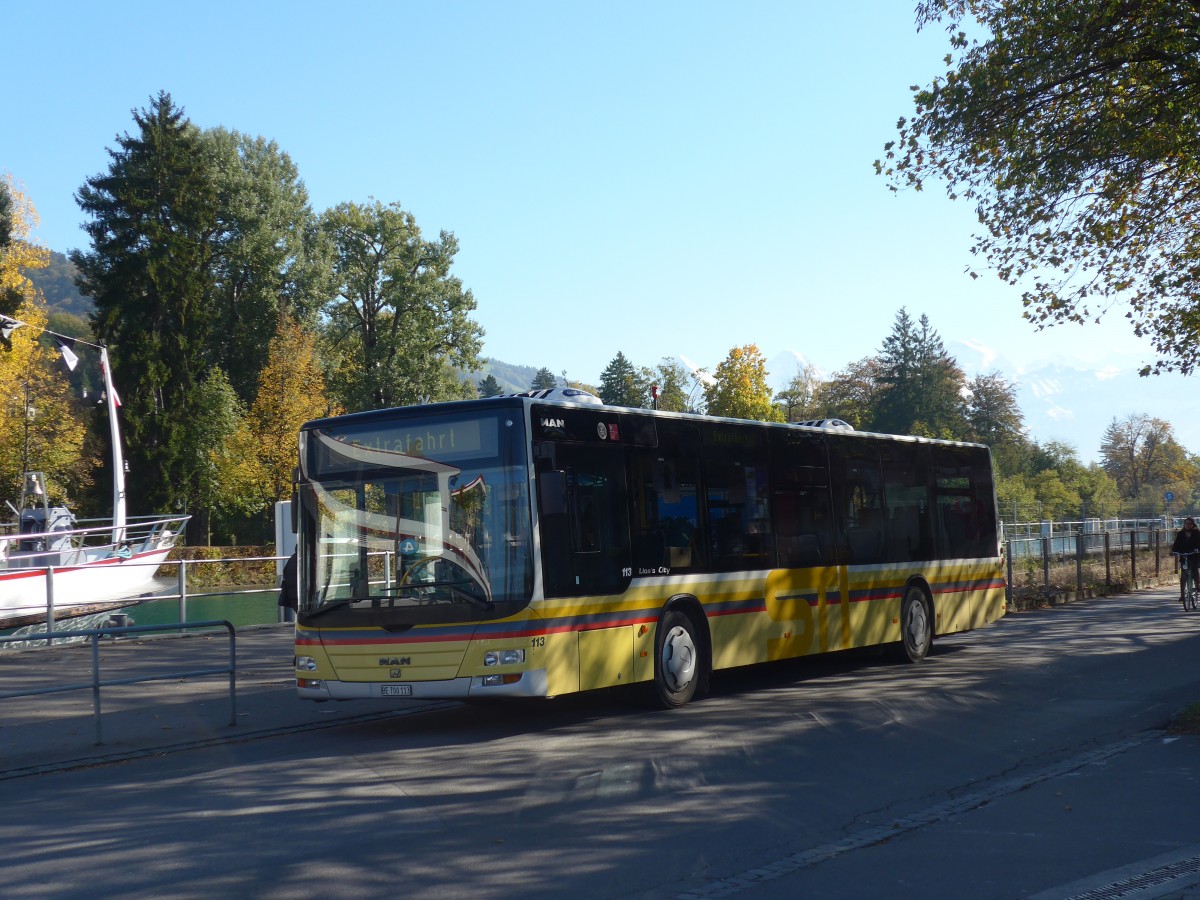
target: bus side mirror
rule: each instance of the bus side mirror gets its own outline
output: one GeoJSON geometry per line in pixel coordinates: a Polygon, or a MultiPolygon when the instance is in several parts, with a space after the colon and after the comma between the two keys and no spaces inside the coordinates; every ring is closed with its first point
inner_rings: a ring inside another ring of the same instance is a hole
{"type": "Polygon", "coordinates": [[[540,511],[542,516],[561,515],[566,514],[566,473],[560,469],[541,472],[538,476],[539,504],[540,511]]]}

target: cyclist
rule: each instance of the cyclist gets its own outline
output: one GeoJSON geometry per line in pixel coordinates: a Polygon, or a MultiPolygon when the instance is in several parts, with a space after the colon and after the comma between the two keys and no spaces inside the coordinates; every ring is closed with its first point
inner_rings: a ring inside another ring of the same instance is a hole
{"type": "MultiPolygon", "coordinates": [[[[1198,529],[1194,518],[1189,517],[1184,520],[1183,528],[1177,533],[1172,546],[1172,553],[1191,554],[1181,558],[1181,563],[1189,566],[1192,575],[1193,585],[1200,586],[1200,551],[1200,529],[1198,529]]],[[[1181,579],[1181,601],[1183,598],[1183,588],[1181,579]]]]}

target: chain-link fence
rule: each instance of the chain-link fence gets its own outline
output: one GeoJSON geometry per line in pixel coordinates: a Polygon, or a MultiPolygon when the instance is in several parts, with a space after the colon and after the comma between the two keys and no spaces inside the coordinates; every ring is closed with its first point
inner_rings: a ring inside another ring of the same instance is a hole
{"type": "Polygon", "coordinates": [[[1020,609],[1084,597],[1111,595],[1153,585],[1172,583],[1178,578],[1176,561],[1170,553],[1175,534],[1173,524],[1158,520],[1121,522],[1094,520],[1072,523],[1038,523],[1032,526],[1005,526],[1006,573],[1010,608],[1020,609]]]}

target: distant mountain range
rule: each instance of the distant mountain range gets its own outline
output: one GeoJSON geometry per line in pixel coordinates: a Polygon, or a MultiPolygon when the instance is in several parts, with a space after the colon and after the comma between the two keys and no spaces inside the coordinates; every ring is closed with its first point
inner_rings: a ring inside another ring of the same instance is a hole
{"type": "Polygon", "coordinates": [[[54,311],[68,313],[84,318],[93,310],[91,300],[82,296],[74,285],[75,269],[68,257],[60,253],[51,251],[48,267],[29,271],[28,275],[35,287],[41,291],[47,302],[49,308],[54,311]]]}
{"type": "Polygon", "coordinates": [[[540,367],[506,363],[492,358],[487,358],[479,371],[468,374],[470,379],[476,386],[490,374],[494,377],[504,393],[508,394],[529,391],[540,367]]]}

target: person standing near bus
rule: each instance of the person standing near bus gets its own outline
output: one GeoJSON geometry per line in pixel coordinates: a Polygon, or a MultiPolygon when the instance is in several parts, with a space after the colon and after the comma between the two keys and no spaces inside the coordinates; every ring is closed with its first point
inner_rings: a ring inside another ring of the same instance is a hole
{"type": "MultiPolygon", "coordinates": [[[[1185,554],[1191,554],[1181,558],[1181,564],[1186,564],[1190,568],[1194,585],[1200,585],[1200,529],[1197,529],[1195,518],[1189,517],[1184,520],[1183,528],[1177,533],[1172,546],[1172,553],[1185,554]]],[[[1183,590],[1181,582],[1181,600],[1183,590]]]]}
{"type": "Polygon", "coordinates": [[[295,622],[298,602],[297,553],[294,551],[285,564],[282,575],[278,603],[281,613],[281,621],[288,622],[295,622]]]}

